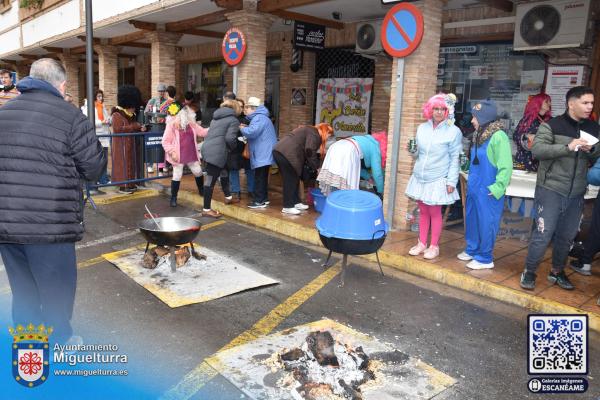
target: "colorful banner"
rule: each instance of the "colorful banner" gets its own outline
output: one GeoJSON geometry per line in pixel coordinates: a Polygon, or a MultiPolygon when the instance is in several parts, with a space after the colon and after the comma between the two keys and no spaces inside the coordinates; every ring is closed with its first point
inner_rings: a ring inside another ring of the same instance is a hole
{"type": "Polygon", "coordinates": [[[333,128],[336,137],[342,137],[366,134],[369,126],[370,108],[370,101],[373,84],[373,78],[325,78],[319,80],[317,89],[316,124],[324,122],[330,124],[333,128]]]}

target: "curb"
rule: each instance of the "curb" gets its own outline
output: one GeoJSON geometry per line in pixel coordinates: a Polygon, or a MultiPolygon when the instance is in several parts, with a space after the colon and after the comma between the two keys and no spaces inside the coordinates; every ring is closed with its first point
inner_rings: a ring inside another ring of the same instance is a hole
{"type": "MultiPolygon", "coordinates": [[[[491,282],[453,271],[407,256],[392,253],[380,250],[379,257],[382,264],[410,274],[476,294],[529,309],[535,312],[550,314],[584,314],[588,315],[589,328],[600,333],[600,315],[595,313],[570,306],[510,288],[491,282]]],[[[240,221],[252,225],[316,245],[322,246],[318,233],[315,229],[304,226],[291,221],[277,219],[237,206],[231,207],[213,199],[213,208],[219,211],[223,215],[240,221]]],[[[200,204],[201,199],[198,194],[180,190],[179,197],[183,200],[196,205],[200,204]]],[[[376,256],[372,255],[357,256],[376,263],[376,256]]]]}

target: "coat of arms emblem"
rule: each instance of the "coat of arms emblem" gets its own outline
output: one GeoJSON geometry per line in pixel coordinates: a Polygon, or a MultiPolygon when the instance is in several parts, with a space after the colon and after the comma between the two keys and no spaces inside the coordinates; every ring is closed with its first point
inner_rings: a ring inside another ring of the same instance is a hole
{"type": "Polygon", "coordinates": [[[26,328],[19,324],[14,330],[11,326],[8,330],[13,337],[12,350],[12,373],[15,380],[22,385],[28,387],[35,387],[40,385],[46,381],[49,375],[49,349],[48,338],[54,330],[50,327],[47,328],[42,324],[37,327],[30,323],[26,328]]]}

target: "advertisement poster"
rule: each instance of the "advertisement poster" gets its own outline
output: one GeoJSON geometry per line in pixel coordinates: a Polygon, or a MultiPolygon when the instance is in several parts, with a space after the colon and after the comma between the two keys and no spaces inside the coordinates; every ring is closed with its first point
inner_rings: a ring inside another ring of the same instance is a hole
{"type": "Polygon", "coordinates": [[[373,84],[373,78],[324,78],[319,80],[317,89],[316,124],[324,122],[333,126],[335,137],[343,137],[366,134],[369,126],[370,110],[370,101],[373,84]]]}
{"type": "Polygon", "coordinates": [[[565,96],[568,90],[574,87],[582,84],[584,67],[582,66],[549,66],[545,92],[552,98],[552,112],[554,116],[563,114],[565,110],[565,96]]]}

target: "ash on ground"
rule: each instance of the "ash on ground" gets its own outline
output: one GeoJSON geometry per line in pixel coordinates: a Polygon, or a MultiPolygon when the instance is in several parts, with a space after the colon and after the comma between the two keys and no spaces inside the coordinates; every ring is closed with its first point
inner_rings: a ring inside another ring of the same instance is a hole
{"type": "Polygon", "coordinates": [[[287,349],[275,354],[265,362],[270,365],[273,372],[282,368],[288,373],[278,381],[279,385],[290,389],[293,396],[298,399],[307,400],[332,400],[347,399],[358,400],[362,399],[361,387],[376,385],[379,380],[377,376],[381,363],[375,360],[371,360],[361,347],[353,348],[346,344],[335,341],[330,332],[326,331],[317,331],[309,334],[304,342],[299,348],[287,349]]]}

